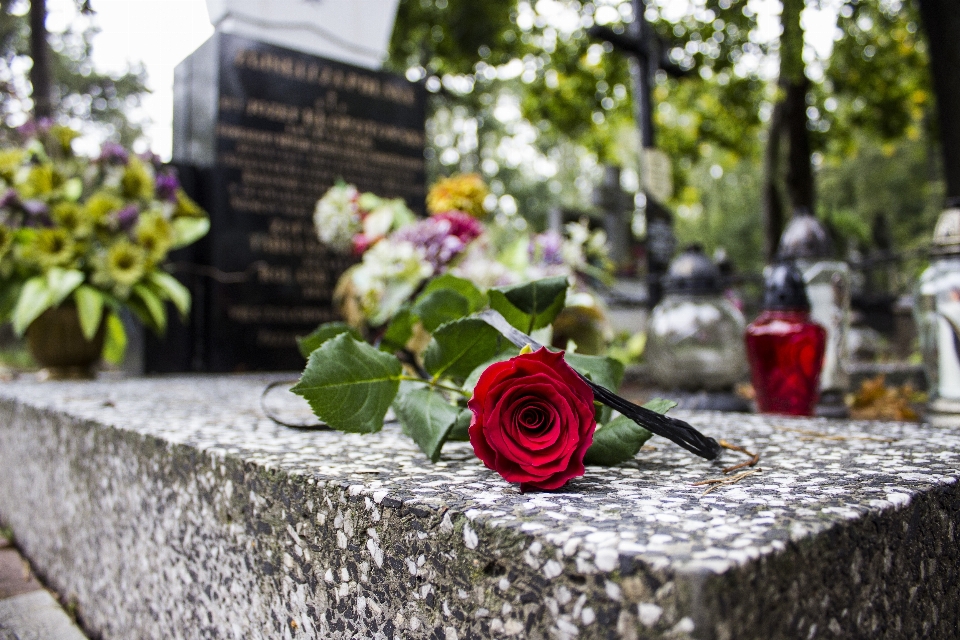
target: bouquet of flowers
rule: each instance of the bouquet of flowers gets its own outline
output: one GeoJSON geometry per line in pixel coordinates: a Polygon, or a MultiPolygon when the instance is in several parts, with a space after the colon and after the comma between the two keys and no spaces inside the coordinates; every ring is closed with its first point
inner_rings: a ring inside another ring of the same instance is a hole
{"type": "MultiPolygon", "coordinates": [[[[294,391],[306,399],[317,416],[330,428],[356,433],[379,432],[391,408],[402,428],[432,461],[438,460],[445,441],[469,440],[481,461],[524,490],[553,490],[585,472],[584,464],[614,465],[634,457],[652,433],[666,436],[698,455],[715,458],[720,447],[681,421],[661,415],[675,403],[659,400],[641,408],[614,394],[623,376],[623,364],[609,357],[551,350],[529,334],[547,335],[564,310],[577,275],[567,259],[560,257],[564,241],[553,236],[524,237],[524,253],[516,262],[541,271],[534,281],[483,284],[491,281],[488,271],[476,278],[462,277],[471,252],[489,251],[498,242],[476,215],[483,210],[455,199],[448,184],[443,195],[463,208],[436,212],[426,219],[400,226],[364,251],[361,262],[345,274],[340,285],[356,307],[351,313],[363,322],[325,324],[299,342],[309,361],[294,391]]],[[[483,258],[486,265],[500,265],[504,274],[517,272],[495,252],[483,258]]],[[[428,202],[445,201],[432,192],[428,202]]],[[[472,186],[468,192],[477,197],[483,192],[472,186]]],[[[576,246],[589,245],[589,233],[576,246]]]]}
{"type": "Polygon", "coordinates": [[[135,157],[118,144],[106,143],[95,160],[74,154],[71,143],[79,134],[64,126],[42,121],[28,123],[17,132],[18,145],[0,149],[0,319],[10,320],[19,336],[45,311],[63,305],[75,305],[84,337],[90,342],[105,323],[108,342],[105,354],[121,357],[125,336],[117,312],[125,306],[154,332],[162,333],[166,326],[166,301],[170,301],[184,315],[191,304],[188,290],[161,267],[169,251],[195,242],[210,229],[206,213],[183,192],[173,171],[162,166],[154,155],[135,157]]]}

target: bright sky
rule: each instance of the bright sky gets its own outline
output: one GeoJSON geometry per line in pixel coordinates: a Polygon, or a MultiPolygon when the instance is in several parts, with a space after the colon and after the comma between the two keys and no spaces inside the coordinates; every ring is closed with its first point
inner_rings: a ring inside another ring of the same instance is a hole
{"type": "MultiPolygon", "coordinates": [[[[205,0],[93,0],[92,5],[96,13],[91,20],[102,30],[93,43],[93,64],[102,71],[122,71],[131,63],[142,62],[147,70],[148,85],[152,93],[144,99],[142,112],[134,116],[147,122],[146,131],[152,150],[166,159],[170,158],[172,139],[173,68],[208,38],[214,32],[207,15],[205,0]]],[[[837,0],[824,0],[820,11],[809,9],[803,14],[808,42],[820,57],[828,56],[834,37],[837,0]]],[[[779,4],[778,0],[749,0],[749,4],[760,16],[760,28],[765,39],[775,38],[779,28],[778,22],[779,4]]],[[[78,20],[74,0],[48,0],[49,19],[48,26],[52,31],[61,30],[71,21],[78,20]]],[[[691,0],[669,0],[680,11],[688,10],[691,0]]],[[[537,10],[553,2],[536,2],[537,10]]]]}
{"type": "MultiPolygon", "coordinates": [[[[142,113],[137,115],[150,121],[146,129],[153,151],[169,160],[172,145],[173,75],[174,67],[208,38],[214,32],[207,15],[205,0],[93,0],[92,5],[97,14],[91,19],[102,30],[93,43],[93,63],[99,69],[105,71],[124,71],[129,63],[142,62],[147,70],[148,85],[152,93],[144,98],[142,113]]],[[[77,19],[74,0],[48,0],[48,27],[53,31],[62,29],[68,21],[77,19]]]]}

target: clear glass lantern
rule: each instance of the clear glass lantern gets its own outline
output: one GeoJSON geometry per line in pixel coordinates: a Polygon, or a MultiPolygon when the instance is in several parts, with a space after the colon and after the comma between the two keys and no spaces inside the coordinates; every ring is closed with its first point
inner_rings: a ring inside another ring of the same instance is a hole
{"type": "Polygon", "coordinates": [[[794,262],[803,275],[811,308],[810,314],[812,320],[827,330],[827,341],[820,381],[821,403],[827,405],[836,405],[840,413],[845,413],[843,396],[849,386],[847,342],[850,326],[851,270],[846,262],[833,259],[832,243],[826,230],[817,218],[804,208],[798,208],[782,234],[778,250],[778,259],[794,262]]]}
{"type": "Polygon", "coordinates": [[[955,206],[948,208],[941,214],[935,229],[931,252],[933,257],[931,264],[920,277],[916,297],[916,315],[920,345],[931,397],[930,409],[934,412],[960,414],[960,201],[955,206]]]}
{"type": "Polygon", "coordinates": [[[747,366],[743,337],[746,324],[742,313],[723,296],[723,285],[718,268],[697,245],[688,249],[672,262],[664,281],[664,297],[653,310],[649,324],[646,356],[650,369],[650,376],[660,388],[696,391],[727,391],[746,376],[747,366]]]}

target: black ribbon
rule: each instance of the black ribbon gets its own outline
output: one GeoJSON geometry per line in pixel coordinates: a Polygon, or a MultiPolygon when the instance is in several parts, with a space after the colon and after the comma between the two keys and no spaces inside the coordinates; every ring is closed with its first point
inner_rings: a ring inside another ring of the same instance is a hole
{"type": "MultiPolygon", "coordinates": [[[[715,459],[721,452],[721,447],[715,439],[705,436],[684,421],[664,415],[635,404],[600,385],[596,384],[577,372],[580,377],[592,388],[596,400],[615,410],[651,432],[675,443],[698,456],[711,460],[715,459]]],[[[489,309],[479,313],[477,317],[498,331],[517,347],[522,348],[528,345],[536,351],[544,346],[509,324],[499,312],[489,309]]]]}

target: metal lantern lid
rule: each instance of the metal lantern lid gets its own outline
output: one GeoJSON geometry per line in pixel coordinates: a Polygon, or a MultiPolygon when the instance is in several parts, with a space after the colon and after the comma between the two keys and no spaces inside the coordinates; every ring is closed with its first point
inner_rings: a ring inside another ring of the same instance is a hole
{"type": "Polygon", "coordinates": [[[802,273],[792,262],[779,262],[771,267],[765,277],[763,304],[764,310],[802,310],[809,311],[811,307],[802,273]]]}
{"type": "Polygon", "coordinates": [[[671,263],[663,282],[665,293],[683,293],[705,295],[722,293],[723,289],[723,283],[719,269],[704,253],[703,248],[699,245],[691,245],[686,249],[671,263]]]}
{"type": "Polygon", "coordinates": [[[792,218],[785,228],[780,240],[777,257],[782,260],[817,260],[830,258],[833,254],[832,242],[826,228],[808,209],[802,207],[796,209],[792,218]]]}
{"type": "Polygon", "coordinates": [[[939,217],[934,232],[931,253],[938,256],[955,255],[960,254],[960,198],[952,198],[947,200],[946,207],[939,217]]]}

